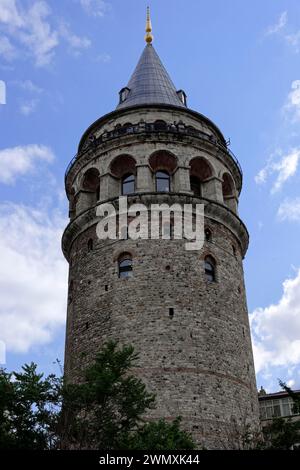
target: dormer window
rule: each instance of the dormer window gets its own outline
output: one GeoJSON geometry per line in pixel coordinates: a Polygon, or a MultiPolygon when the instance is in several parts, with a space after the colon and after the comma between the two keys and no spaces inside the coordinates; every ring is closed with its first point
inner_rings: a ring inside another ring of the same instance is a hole
{"type": "Polygon", "coordinates": [[[177,91],[177,94],[180,100],[184,106],[187,106],[187,97],[186,93],[182,90],[178,90],[180,91],[177,91]]]}
{"type": "Polygon", "coordinates": [[[122,103],[126,100],[130,91],[131,90],[127,87],[123,88],[122,88],[119,93],[119,102],[122,103]]]}

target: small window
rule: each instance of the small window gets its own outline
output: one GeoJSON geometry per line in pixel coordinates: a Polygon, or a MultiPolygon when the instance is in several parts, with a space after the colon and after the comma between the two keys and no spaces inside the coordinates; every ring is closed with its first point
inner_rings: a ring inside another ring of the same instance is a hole
{"type": "Polygon", "coordinates": [[[191,190],[195,196],[201,197],[201,182],[199,178],[195,176],[191,176],[190,178],[190,182],[191,190]]]}
{"type": "Polygon", "coordinates": [[[215,262],[213,258],[211,256],[207,256],[205,259],[204,263],[205,267],[205,273],[206,279],[210,282],[215,282],[216,280],[215,266],[215,262]]]}
{"type": "Polygon", "coordinates": [[[132,174],[126,174],[122,179],[122,195],[124,195],[131,194],[135,192],[135,176],[132,174]]]}
{"type": "Polygon", "coordinates": [[[131,277],[133,273],[132,270],[132,258],[130,254],[129,253],[125,253],[120,257],[118,262],[119,274],[119,278],[126,278],[131,277]]]}
{"type": "Polygon", "coordinates": [[[93,250],[93,239],[89,239],[88,242],[88,250],[89,252],[93,250]]]}
{"type": "Polygon", "coordinates": [[[205,228],[205,241],[207,242],[211,242],[212,240],[212,233],[210,229],[209,228],[205,228]]]}
{"type": "Polygon", "coordinates": [[[232,248],[233,254],[236,258],[237,252],[236,254],[236,249],[235,245],[232,245],[232,248]]]}
{"type": "Polygon", "coordinates": [[[155,175],[156,179],[156,191],[161,192],[170,192],[170,176],[168,172],[164,171],[157,171],[155,175]]]}

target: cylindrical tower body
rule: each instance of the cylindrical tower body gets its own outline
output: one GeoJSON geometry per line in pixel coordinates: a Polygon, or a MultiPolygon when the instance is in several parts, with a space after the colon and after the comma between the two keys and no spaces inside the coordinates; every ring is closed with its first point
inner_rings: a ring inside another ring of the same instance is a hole
{"type": "MultiPolygon", "coordinates": [[[[258,405],[242,263],[248,244],[248,233],[237,213],[238,199],[242,184],[241,170],[218,128],[204,116],[179,105],[164,103],[129,103],[95,122],[86,132],[80,142],[78,154],[66,172],[66,189],[70,204],[70,220],[63,237],[63,251],[70,265],[65,367],[68,380],[80,380],[81,372],[93,359],[107,339],[116,339],[122,344],[133,344],[139,355],[139,363],[134,371],[157,396],[157,406],[148,417],[173,419],[180,414],[183,427],[191,432],[198,443],[208,448],[235,448],[247,427],[258,428],[258,405]],[[119,196],[123,193],[128,195],[128,206],[134,203],[151,204],[192,204],[201,203],[205,205],[205,243],[200,251],[185,250],[186,239],[168,239],[131,239],[101,240],[96,236],[97,207],[105,202],[111,202],[118,213],[119,196]],[[128,259],[132,263],[128,272],[128,259]]],[[[122,89],[126,96],[133,88],[122,89]]]]}

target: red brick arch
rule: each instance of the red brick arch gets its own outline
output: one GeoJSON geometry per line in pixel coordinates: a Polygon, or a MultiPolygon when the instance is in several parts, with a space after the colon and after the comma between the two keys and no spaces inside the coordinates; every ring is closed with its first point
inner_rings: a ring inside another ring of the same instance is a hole
{"type": "Polygon", "coordinates": [[[100,177],[99,170],[96,168],[89,168],[85,173],[83,177],[82,184],[82,189],[91,191],[96,192],[99,186],[99,175],[100,177]]]}
{"type": "Polygon", "coordinates": [[[120,155],[115,158],[111,163],[110,166],[110,170],[113,175],[118,178],[122,177],[126,174],[135,174],[136,172],[136,162],[134,158],[131,156],[126,154],[124,155],[120,155]]]}
{"type": "Polygon", "coordinates": [[[222,186],[223,196],[233,196],[234,194],[234,183],[232,178],[230,174],[229,173],[225,173],[223,176],[223,181],[222,186]]]}
{"type": "Polygon", "coordinates": [[[194,157],[190,162],[190,172],[191,176],[197,177],[201,182],[213,176],[213,170],[211,165],[208,161],[208,160],[202,157],[194,157]]]}
{"type": "Polygon", "coordinates": [[[174,172],[177,166],[177,158],[170,152],[163,150],[159,150],[150,155],[149,160],[149,164],[154,173],[155,172],[159,170],[164,170],[168,172],[169,174],[174,172]]]}

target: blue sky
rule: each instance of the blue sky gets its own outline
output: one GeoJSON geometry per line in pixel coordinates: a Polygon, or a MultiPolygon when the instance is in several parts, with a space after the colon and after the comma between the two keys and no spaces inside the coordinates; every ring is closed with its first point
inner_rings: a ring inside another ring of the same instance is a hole
{"type": "Polygon", "coordinates": [[[64,170],[73,156],[82,133],[97,118],[115,108],[119,91],[127,82],[143,49],[146,4],[150,3],[155,47],[178,89],[183,88],[188,96],[188,106],[211,118],[231,141],[231,149],[237,156],[245,173],[239,211],[250,232],[250,246],[244,265],[258,382],[272,392],[278,389],[277,377],[285,380],[293,387],[300,388],[300,192],[300,4],[298,0],[270,0],[245,2],[238,0],[182,1],[106,0],[0,0],[0,78],[6,85],[6,104],[0,104],[0,338],[7,346],[7,369],[17,368],[26,361],[35,360],[44,371],[57,370],[55,358],[63,359],[66,301],[67,265],[60,252],[60,237],[67,220],[67,207],[63,184],[64,170]]]}

